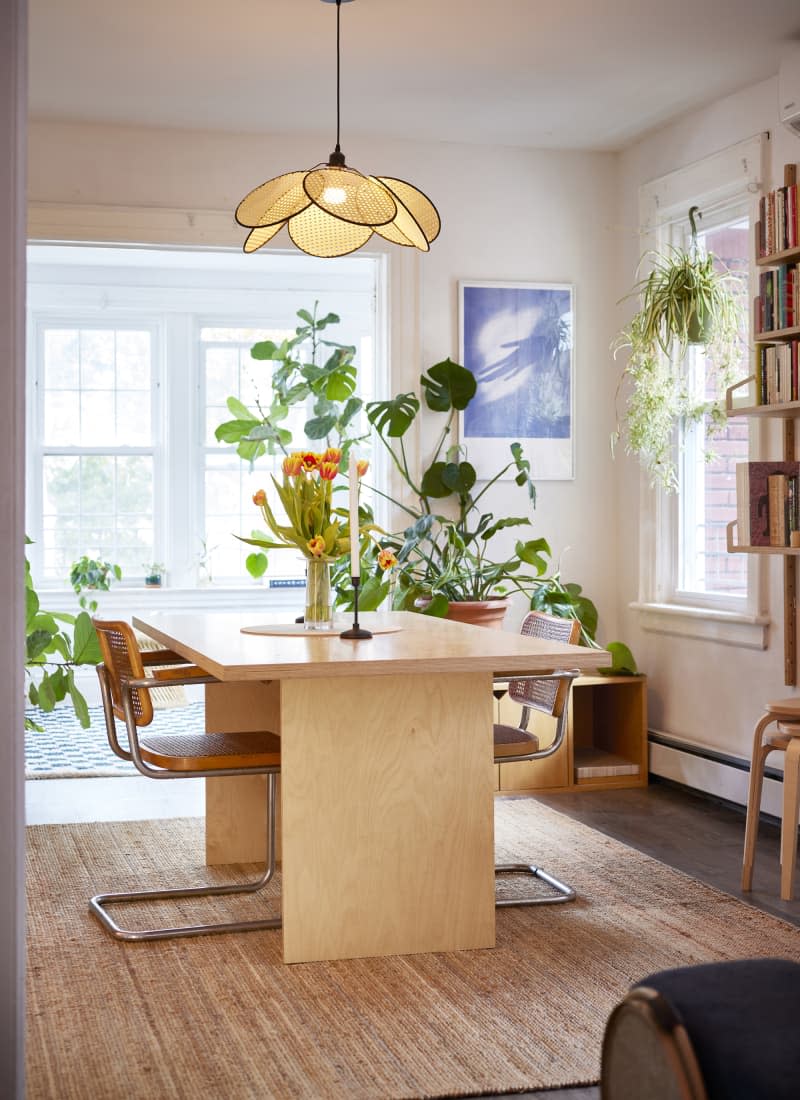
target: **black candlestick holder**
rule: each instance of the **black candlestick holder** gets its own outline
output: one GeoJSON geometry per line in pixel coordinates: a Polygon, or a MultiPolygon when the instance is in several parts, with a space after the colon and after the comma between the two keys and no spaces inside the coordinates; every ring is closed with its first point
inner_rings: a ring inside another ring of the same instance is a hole
{"type": "Polygon", "coordinates": [[[351,577],[354,591],[354,622],[351,628],[341,633],[340,637],[346,639],[371,639],[373,636],[371,632],[359,626],[358,609],[358,602],[360,582],[360,577],[351,577]]]}

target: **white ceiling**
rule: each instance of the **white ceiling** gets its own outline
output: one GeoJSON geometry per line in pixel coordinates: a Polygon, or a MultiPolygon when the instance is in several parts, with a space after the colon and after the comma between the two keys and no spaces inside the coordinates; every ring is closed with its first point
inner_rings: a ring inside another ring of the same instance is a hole
{"type": "MultiPolygon", "coordinates": [[[[360,0],[342,5],[342,147],[346,154],[348,135],[386,135],[397,138],[542,147],[616,150],[674,117],[776,73],[782,52],[800,37],[800,0],[524,0],[360,0]]],[[[335,4],[310,0],[30,0],[30,114],[35,118],[246,132],[335,133],[335,4]]]]}

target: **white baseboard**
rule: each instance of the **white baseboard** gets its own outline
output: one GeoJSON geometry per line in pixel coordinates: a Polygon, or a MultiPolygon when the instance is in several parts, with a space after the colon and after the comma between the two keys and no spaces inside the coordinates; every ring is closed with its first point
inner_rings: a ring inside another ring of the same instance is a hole
{"type": "MultiPolygon", "coordinates": [[[[749,776],[749,761],[736,759],[731,762],[710,758],[708,750],[689,742],[678,743],[677,739],[670,738],[670,745],[651,740],[649,746],[649,771],[655,775],[746,807],[749,776]]],[[[782,782],[765,776],[761,807],[762,812],[780,819],[782,811],[782,782]]]]}

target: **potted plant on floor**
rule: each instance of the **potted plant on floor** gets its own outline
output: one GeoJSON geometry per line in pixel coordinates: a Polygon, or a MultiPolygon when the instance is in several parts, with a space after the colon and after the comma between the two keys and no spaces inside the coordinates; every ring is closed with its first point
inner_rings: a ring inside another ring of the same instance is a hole
{"type": "Polygon", "coordinates": [[[724,393],[740,372],[742,359],[741,326],[744,285],[739,277],[725,269],[712,253],[703,256],[697,244],[693,207],[690,213],[693,240],[688,250],[674,246],[646,253],[639,266],[649,265],[650,271],[636,282],[630,295],[639,297],[639,310],[611,344],[614,355],[627,351],[628,358],[618,385],[617,397],[625,381],[631,384],[625,410],[612,437],[612,446],[622,437],[627,452],[637,455],[653,481],[671,492],[677,488],[677,471],[674,451],[676,426],[700,423],[707,417],[707,435],[712,436],[725,427],[724,393]],[[705,362],[703,377],[691,378],[687,353],[690,345],[701,345],[705,362]]]}

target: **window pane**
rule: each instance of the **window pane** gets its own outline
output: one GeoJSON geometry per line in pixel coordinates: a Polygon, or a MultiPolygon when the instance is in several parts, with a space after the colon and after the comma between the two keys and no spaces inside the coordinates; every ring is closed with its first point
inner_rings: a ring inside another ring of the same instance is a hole
{"type": "Polygon", "coordinates": [[[151,334],[146,331],[117,331],[116,336],[116,383],[119,388],[130,390],[139,389],[149,391],[151,386],[151,334]]]}
{"type": "Polygon", "coordinates": [[[43,462],[43,572],[45,579],[66,581],[71,562],[83,554],[110,560],[120,565],[127,576],[142,576],[145,562],[153,557],[153,459],[149,456],[84,455],[75,457],[45,456],[43,462]]]}
{"type": "Polygon", "coordinates": [[[49,388],[77,388],[79,381],[79,334],[77,330],[62,330],[52,329],[45,333],[44,346],[45,385],[49,388]]]}
{"type": "Polygon", "coordinates": [[[83,389],[95,389],[112,390],[115,382],[115,335],[113,331],[97,330],[82,330],[80,342],[80,382],[83,389]]]}
{"type": "MultiPolygon", "coordinates": [[[[706,441],[705,424],[686,433],[681,467],[680,508],[680,560],[678,586],[683,591],[704,595],[747,596],[747,556],[728,554],[726,547],[726,527],[736,516],[735,470],[737,462],[748,461],[748,426],[746,420],[731,419],[723,432],[706,441]]],[[[749,366],[747,355],[749,311],[746,307],[749,242],[749,221],[742,217],[697,235],[702,252],[713,252],[719,269],[740,275],[739,292],[742,304],[742,362],[738,377],[747,377],[749,366]]],[[[718,396],[708,383],[704,360],[697,349],[690,349],[693,373],[708,400],[718,396]]]]}

